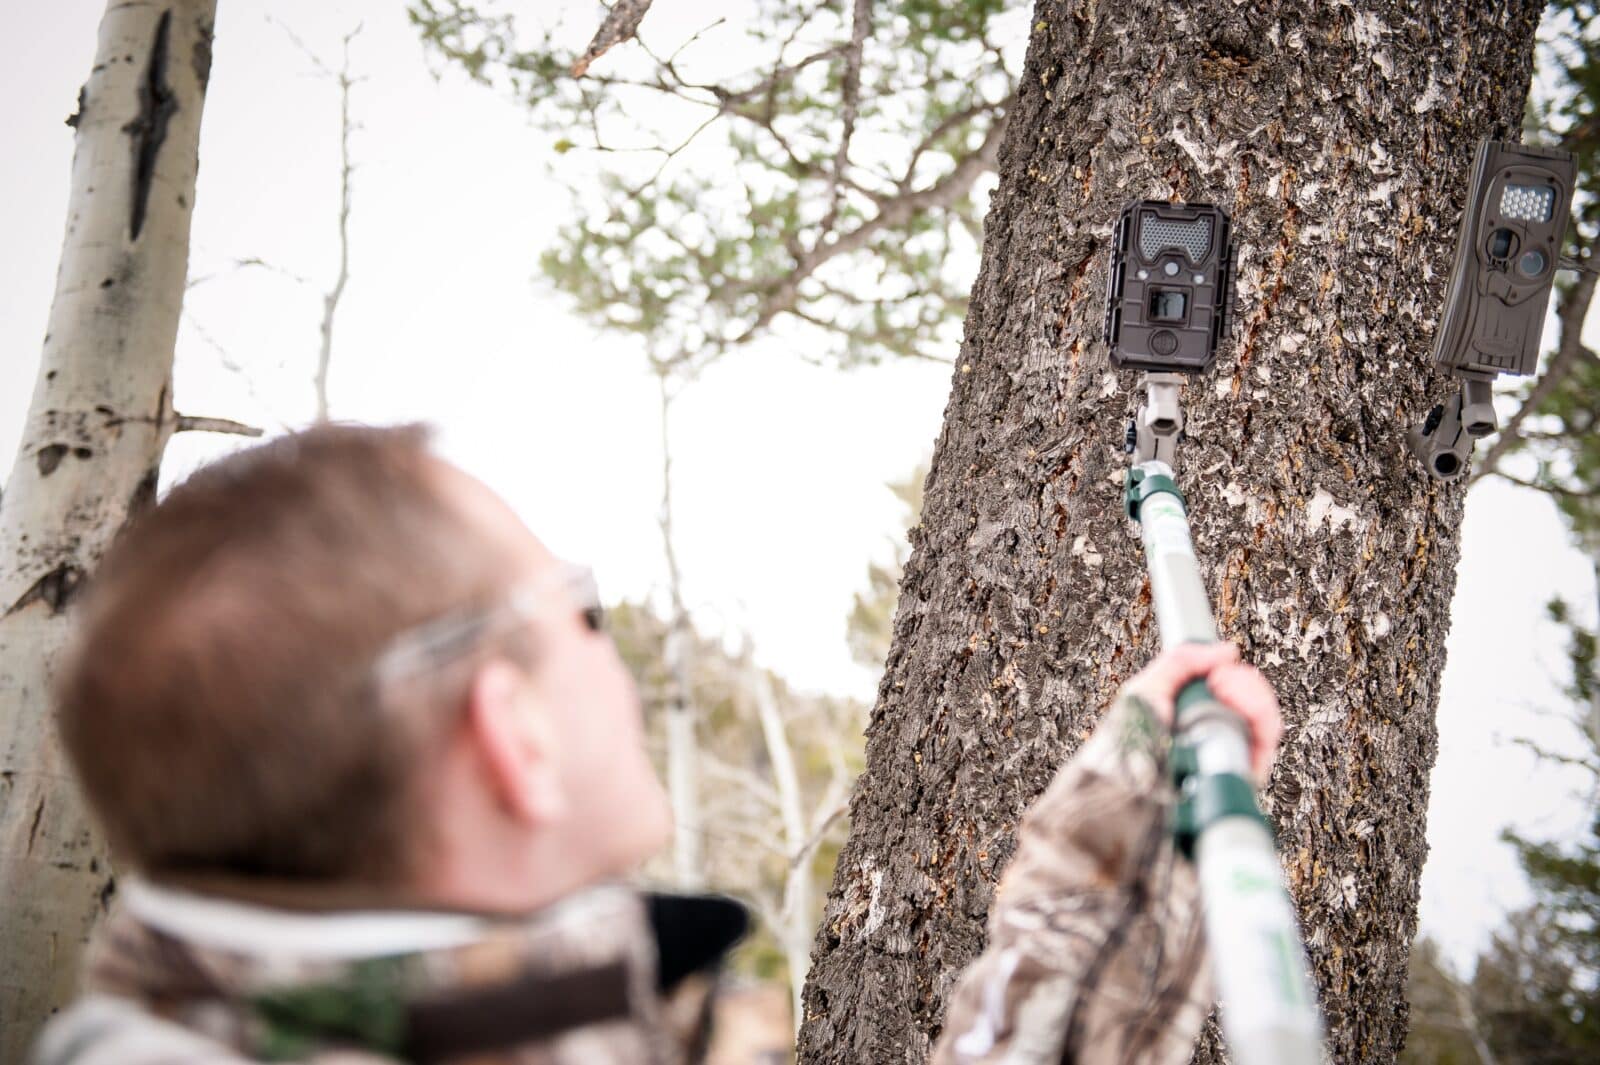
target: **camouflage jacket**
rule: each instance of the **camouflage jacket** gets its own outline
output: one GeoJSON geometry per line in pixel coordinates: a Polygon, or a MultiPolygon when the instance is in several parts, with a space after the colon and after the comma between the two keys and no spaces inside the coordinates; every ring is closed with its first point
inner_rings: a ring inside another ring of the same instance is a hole
{"type": "MultiPolygon", "coordinates": [[[[97,936],[81,999],[47,1026],[32,1065],[240,1065],[248,1061],[293,1061],[318,1065],[373,1065],[401,1061],[497,1065],[673,1065],[702,1060],[709,1039],[712,983],[719,958],[744,929],[744,913],[726,900],[641,895],[616,886],[586,891],[527,921],[506,921],[447,914],[288,914],[133,883],[97,936]]],[[[1212,1002],[1193,869],[1177,855],[1168,833],[1167,734],[1137,698],[1122,698],[1028,813],[990,914],[988,946],[955,986],[933,1059],[936,1065],[1182,1065],[1212,1002]]]]}
{"type": "Polygon", "coordinates": [[[709,1039],[712,991],[721,958],[746,928],[744,909],[716,897],[648,896],[614,885],[572,895],[530,920],[502,920],[463,914],[382,912],[307,914],[240,904],[133,882],[93,943],[81,998],[48,1025],[34,1051],[32,1065],[238,1065],[253,1061],[290,1061],[323,1065],[371,1065],[399,1061],[516,1065],[676,1065],[703,1060],[709,1039]]]}
{"type": "Polygon", "coordinates": [[[1166,764],[1170,734],[1137,696],[1123,696],[1026,815],[1018,832],[1018,849],[1003,875],[990,911],[986,949],[961,978],[948,1002],[945,1024],[932,1058],[936,1065],[1178,1065],[1188,1061],[1213,999],[1195,874],[1189,862],[1178,855],[1169,832],[1172,795],[1166,764]]]}

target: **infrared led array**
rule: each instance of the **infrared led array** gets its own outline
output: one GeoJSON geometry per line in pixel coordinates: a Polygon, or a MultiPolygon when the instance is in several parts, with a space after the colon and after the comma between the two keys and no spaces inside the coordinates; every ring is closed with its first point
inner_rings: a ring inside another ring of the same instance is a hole
{"type": "Polygon", "coordinates": [[[1500,205],[1500,213],[1509,220],[1545,222],[1551,219],[1556,191],[1552,187],[1508,184],[1504,188],[1500,205]]]}

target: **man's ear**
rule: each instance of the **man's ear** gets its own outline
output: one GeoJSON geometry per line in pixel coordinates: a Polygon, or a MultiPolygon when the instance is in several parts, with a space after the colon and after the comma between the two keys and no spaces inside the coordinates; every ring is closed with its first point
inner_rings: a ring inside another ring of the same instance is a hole
{"type": "Polygon", "coordinates": [[[558,752],[552,716],[535,699],[524,671],[504,660],[494,659],[482,666],[474,676],[467,695],[466,720],[469,741],[484,769],[486,782],[504,812],[529,826],[541,826],[565,817],[567,803],[559,771],[558,752]]]}

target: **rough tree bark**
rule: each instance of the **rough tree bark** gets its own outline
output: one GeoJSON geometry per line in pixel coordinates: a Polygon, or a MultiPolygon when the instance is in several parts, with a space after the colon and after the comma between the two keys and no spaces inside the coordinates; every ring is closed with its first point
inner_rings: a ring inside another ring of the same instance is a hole
{"type": "MultiPolygon", "coordinates": [[[[893,644],[868,733],[867,759],[813,958],[800,1045],[802,1062],[921,1062],[940,1028],[946,992],[983,943],[983,922],[1021,812],[1089,731],[1118,686],[1156,651],[1156,638],[1138,546],[1122,514],[1123,432],[1136,401],[1134,376],[1113,374],[1100,338],[1108,235],[1122,203],[1145,196],[1217,202],[1231,210],[1241,246],[1237,322],[1215,369],[1185,389],[1191,424],[1179,465],[1221,630],[1269,673],[1284,701],[1288,732],[1268,799],[1329,1021],[1333,1061],[1392,1062],[1406,1032],[1405,979],[1425,847],[1425,813],[1463,488],[1430,483],[1403,445],[1403,432],[1448,385],[1431,371],[1429,350],[1475,142],[1519,128],[1542,0],[1348,0],[1308,5],[1297,0],[1041,0],[1005,146],[963,345],[901,591],[893,644]]],[[[1223,1059],[1213,1031],[1202,1038],[1197,1061],[1223,1059]]]]}
{"type": "Polygon", "coordinates": [[[68,628],[68,607],[110,539],[131,512],[154,497],[160,455],[178,420],[171,403],[171,367],[185,278],[202,106],[209,71],[215,0],[176,0],[153,5],[112,0],[102,20],[95,62],[70,123],[78,130],[65,240],[40,368],[20,449],[0,509],[0,900],[0,1062],[18,1061],[40,1022],[70,994],[84,937],[112,893],[111,872],[58,749],[48,707],[48,677],[68,628]]]}

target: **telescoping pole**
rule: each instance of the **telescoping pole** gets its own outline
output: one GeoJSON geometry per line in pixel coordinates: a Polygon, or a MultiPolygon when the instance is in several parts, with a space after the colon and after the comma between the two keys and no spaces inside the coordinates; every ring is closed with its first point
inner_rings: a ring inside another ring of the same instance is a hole
{"type": "MultiPolygon", "coordinates": [[[[1221,1008],[1221,1023],[1234,1061],[1242,1065],[1319,1065],[1323,1061],[1320,1013],[1310,984],[1294,911],[1285,888],[1270,829],[1256,803],[1250,777],[1249,742],[1243,720],[1216,701],[1203,681],[1195,680],[1178,694],[1172,759],[1180,790],[1178,834],[1180,845],[1192,849],[1202,896],[1206,929],[1221,1008]]],[[[1127,488],[1128,515],[1139,522],[1160,635],[1165,649],[1191,642],[1216,643],[1217,632],[1194,553],[1184,501],[1167,463],[1147,460],[1131,468],[1127,488]]]]}

